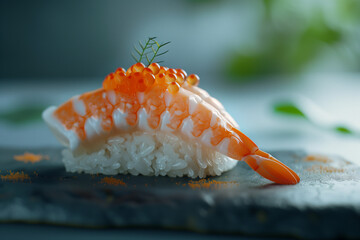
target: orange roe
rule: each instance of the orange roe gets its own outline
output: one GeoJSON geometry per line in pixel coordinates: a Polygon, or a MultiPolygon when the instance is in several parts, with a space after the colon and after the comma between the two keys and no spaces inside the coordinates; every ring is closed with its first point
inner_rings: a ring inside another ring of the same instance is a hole
{"type": "Polygon", "coordinates": [[[161,73],[157,75],[155,79],[155,82],[158,84],[164,84],[165,82],[165,75],[166,77],[165,73],[161,73]]]}
{"type": "Polygon", "coordinates": [[[131,71],[132,67],[131,67],[127,69],[126,74],[128,76],[131,74],[132,70],[131,71]]]}
{"type": "Polygon", "coordinates": [[[16,155],[13,157],[16,161],[20,161],[25,163],[32,162],[30,163],[35,163],[40,161],[44,159],[48,160],[49,158],[49,156],[44,156],[39,154],[39,155],[34,154],[32,153],[26,152],[22,155],[16,155]]]}
{"type": "Polygon", "coordinates": [[[160,65],[157,63],[152,63],[149,65],[149,69],[151,69],[153,74],[156,74],[154,75],[158,74],[159,70],[160,72],[160,65]]]}
{"type": "Polygon", "coordinates": [[[180,84],[178,85],[182,85],[183,84],[185,80],[185,75],[184,77],[183,73],[179,72],[177,73],[176,74],[176,82],[180,84]]]}
{"type": "Polygon", "coordinates": [[[178,72],[174,69],[171,68],[167,70],[166,73],[167,74],[175,74],[178,72]]]}
{"type": "Polygon", "coordinates": [[[105,79],[103,82],[103,88],[106,90],[111,90],[115,88],[113,87],[115,87],[113,83],[114,83],[114,73],[110,73],[105,79]]]}
{"type": "Polygon", "coordinates": [[[171,82],[168,86],[167,90],[168,88],[168,90],[171,94],[175,94],[179,91],[180,87],[178,83],[176,82],[171,82]]]}
{"type": "Polygon", "coordinates": [[[146,68],[144,68],[142,72],[144,75],[148,73],[149,74],[154,74],[152,70],[148,67],[146,68]]]}
{"type": "Polygon", "coordinates": [[[131,67],[131,71],[134,72],[142,72],[142,71],[145,67],[145,65],[143,63],[139,62],[135,64],[131,67]]]}
{"type": "Polygon", "coordinates": [[[194,74],[192,74],[188,76],[186,80],[189,85],[194,86],[198,85],[199,83],[200,77],[199,79],[198,75],[194,74]]]}
{"type": "Polygon", "coordinates": [[[119,179],[112,177],[105,177],[101,179],[100,183],[106,184],[108,185],[112,185],[116,186],[120,185],[122,186],[126,186],[126,183],[119,179]]]}
{"type": "Polygon", "coordinates": [[[123,68],[119,67],[115,72],[116,73],[124,73],[127,71],[123,68]]]}
{"type": "Polygon", "coordinates": [[[179,73],[183,74],[184,78],[188,77],[187,76],[187,74],[185,70],[181,69],[176,69],[177,73],[179,73]]]}
{"type": "Polygon", "coordinates": [[[120,88],[124,80],[126,75],[124,75],[126,74],[122,72],[118,72],[118,73],[114,75],[114,77],[112,81],[113,81],[112,85],[114,89],[116,89],[120,88]]]}
{"type": "Polygon", "coordinates": [[[136,63],[126,70],[123,68],[118,68],[114,73],[110,73],[103,81],[103,88],[106,90],[113,90],[125,93],[145,92],[152,88],[156,84],[168,89],[168,91],[174,94],[178,92],[182,84],[187,81],[188,85],[192,86],[196,86],[199,82],[199,77],[195,74],[191,74],[188,78],[186,72],[182,69],[177,69],[169,68],[161,66],[157,63],[152,63],[147,67],[142,63],[136,63]]]}
{"type": "Polygon", "coordinates": [[[152,74],[145,74],[144,79],[145,85],[148,87],[150,87],[154,84],[155,80],[155,76],[152,74]]]}
{"type": "Polygon", "coordinates": [[[158,74],[164,73],[169,69],[167,67],[161,66],[159,70],[158,74]]]}
{"type": "Polygon", "coordinates": [[[165,81],[168,85],[169,84],[176,81],[177,78],[176,75],[171,73],[167,73],[165,76],[165,81]]]}
{"type": "Polygon", "coordinates": [[[30,180],[30,177],[22,171],[23,172],[15,172],[15,173],[10,171],[10,173],[6,175],[2,175],[0,176],[2,181],[11,181],[15,182],[27,180],[30,180]]]}

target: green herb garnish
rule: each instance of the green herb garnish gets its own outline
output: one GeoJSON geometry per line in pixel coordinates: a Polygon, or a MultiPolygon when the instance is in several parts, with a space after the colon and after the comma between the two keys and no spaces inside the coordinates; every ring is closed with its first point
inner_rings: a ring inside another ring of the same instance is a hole
{"type": "MultiPolygon", "coordinates": [[[[139,42],[139,46],[141,50],[139,50],[134,44],[134,47],[135,53],[131,53],[133,58],[136,62],[140,62],[145,58],[147,62],[147,66],[149,66],[155,59],[156,58],[167,53],[169,50],[164,51],[160,53],[160,49],[170,43],[171,42],[167,42],[160,44],[156,39],[156,37],[151,37],[146,40],[144,44],[140,41],[139,42]],[[137,58],[136,54],[137,55],[139,56],[137,58]]],[[[164,61],[156,61],[156,63],[160,63],[164,61]]]]}

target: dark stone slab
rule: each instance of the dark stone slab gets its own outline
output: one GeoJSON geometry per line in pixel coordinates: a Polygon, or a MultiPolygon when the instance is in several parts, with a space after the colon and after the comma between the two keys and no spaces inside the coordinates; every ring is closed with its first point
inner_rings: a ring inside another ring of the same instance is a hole
{"type": "Polygon", "coordinates": [[[328,238],[360,238],[360,171],[358,166],[339,158],[310,158],[311,161],[305,161],[306,153],[301,151],[279,151],[271,153],[296,171],[301,178],[300,184],[293,186],[285,186],[273,184],[257,175],[245,164],[240,162],[236,168],[219,177],[207,178],[207,182],[185,178],[151,177],[123,175],[112,176],[116,179],[122,180],[124,184],[114,185],[103,182],[105,175],[74,174],[66,172],[63,166],[59,149],[42,149],[30,151],[36,154],[48,155],[50,159],[34,163],[26,163],[13,160],[13,156],[23,154],[25,150],[0,149],[0,167],[2,179],[0,183],[0,222],[20,222],[43,223],[87,227],[149,227],[190,230],[202,232],[241,234],[252,236],[279,236],[311,239],[328,238]],[[15,181],[7,178],[11,171],[27,174],[29,179],[15,181]]]}

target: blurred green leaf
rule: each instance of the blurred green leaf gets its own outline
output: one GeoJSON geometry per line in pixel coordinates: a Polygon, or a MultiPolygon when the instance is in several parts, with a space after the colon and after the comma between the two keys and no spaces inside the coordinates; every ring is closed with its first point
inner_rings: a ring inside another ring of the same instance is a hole
{"type": "MultiPolygon", "coordinates": [[[[314,9],[307,13],[305,13],[303,8],[294,9],[287,1],[283,1],[263,0],[264,12],[261,16],[262,20],[255,30],[258,38],[263,40],[258,42],[254,47],[252,43],[253,51],[249,52],[245,44],[243,50],[237,53],[231,53],[225,70],[227,74],[238,81],[244,81],[243,77],[247,78],[255,76],[261,76],[273,74],[280,75],[291,75],[301,73],[313,63],[318,58],[322,56],[324,51],[326,51],[330,48],[324,48],[324,45],[333,46],[340,44],[344,44],[348,33],[342,25],[332,23],[328,18],[329,14],[325,14],[326,8],[322,5],[314,4],[314,9]],[[292,9],[291,13],[293,18],[296,19],[296,24],[289,23],[289,19],[285,16],[289,15],[288,9],[292,9]]],[[[357,6],[360,4],[347,4],[343,3],[345,10],[351,8],[352,5],[357,6]]],[[[257,78],[261,80],[266,78],[257,78]]]]}
{"type": "MultiPolygon", "coordinates": [[[[284,102],[282,102],[274,104],[273,109],[275,113],[277,113],[291,116],[295,116],[300,117],[306,119],[314,124],[319,126],[319,124],[315,122],[313,122],[311,116],[306,116],[306,115],[303,110],[293,103],[288,101],[284,102]]],[[[354,132],[347,127],[343,125],[338,125],[334,127],[326,127],[327,129],[334,130],[337,132],[345,134],[355,134],[354,132]]],[[[325,126],[321,126],[319,127],[323,127],[325,126]]]]}
{"type": "Polygon", "coordinates": [[[320,12],[316,17],[311,23],[305,31],[303,35],[304,36],[309,39],[315,40],[319,40],[325,42],[329,44],[333,44],[339,42],[341,39],[341,34],[339,31],[332,28],[326,23],[324,18],[320,12]]]}
{"type": "Polygon", "coordinates": [[[12,124],[16,124],[19,125],[41,120],[41,115],[43,111],[45,108],[44,106],[34,105],[26,105],[7,111],[1,112],[0,115],[0,121],[4,121],[12,124]]]}
{"type": "Polygon", "coordinates": [[[346,0],[348,1],[341,0],[337,0],[337,3],[336,8],[339,13],[340,16],[343,23],[355,23],[359,22],[360,18],[360,13],[359,15],[360,9],[360,1],[356,0],[346,0]]]}
{"type": "Polygon", "coordinates": [[[301,117],[306,118],[306,115],[294,104],[290,102],[285,102],[281,103],[278,103],[274,105],[274,108],[273,108],[276,113],[279,113],[288,115],[297,116],[301,117]]]}
{"type": "Polygon", "coordinates": [[[348,128],[344,126],[336,126],[335,129],[336,131],[341,133],[348,134],[353,134],[353,131],[352,131],[348,128]]]}
{"type": "Polygon", "coordinates": [[[234,56],[233,61],[228,64],[227,69],[228,74],[231,76],[244,76],[244,77],[257,75],[255,74],[262,72],[263,72],[260,59],[261,59],[261,56],[254,54],[250,55],[238,55],[234,56]]]}

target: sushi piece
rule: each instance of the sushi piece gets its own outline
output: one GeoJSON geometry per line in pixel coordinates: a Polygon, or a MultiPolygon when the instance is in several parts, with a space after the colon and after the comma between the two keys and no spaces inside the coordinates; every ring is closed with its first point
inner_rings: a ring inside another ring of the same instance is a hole
{"type": "Polygon", "coordinates": [[[184,70],[169,68],[153,63],[147,67],[139,61],[127,70],[120,68],[106,77],[102,88],[76,96],[58,107],[52,106],[43,111],[43,118],[58,139],[66,148],[62,153],[65,166],[67,171],[74,172],[113,174],[123,173],[176,177],[187,176],[193,178],[219,175],[223,172],[234,168],[238,161],[246,162],[252,169],[265,178],[280,184],[297,184],[300,179],[296,173],[275,158],[259,149],[256,144],[240,131],[236,122],[225,110],[221,103],[210,95],[204,90],[198,87],[199,77],[194,74],[188,76],[184,70]]]}

